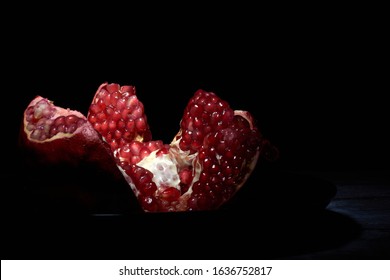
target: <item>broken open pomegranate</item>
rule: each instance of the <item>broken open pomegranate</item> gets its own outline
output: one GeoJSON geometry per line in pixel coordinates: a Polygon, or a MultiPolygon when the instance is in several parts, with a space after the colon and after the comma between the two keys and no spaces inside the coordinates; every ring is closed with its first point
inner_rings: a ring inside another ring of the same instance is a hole
{"type": "Polygon", "coordinates": [[[41,96],[36,96],[29,104],[24,112],[22,129],[20,137],[21,144],[25,151],[29,151],[29,156],[33,156],[33,160],[38,161],[44,164],[60,164],[65,163],[76,167],[82,163],[98,165],[105,171],[117,174],[116,166],[113,163],[114,160],[109,147],[102,139],[101,135],[96,131],[83,114],[78,111],[67,109],[54,105],[53,101],[41,96]]]}
{"type": "Polygon", "coordinates": [[[216,209],[231,198],[242,186],[248,178],[255,166],[262,148],[263,139],[249,112],[231,109],[228,103],[220,98],[215,93],[198,90],[187,104],[180,125],[179,131],[170,144],[165,144],[160,140],[152,140],[143,105],[136,95],[135,87],[104,83],[99,88],[94,97],[88,113],[88,120],[110,145],[118,166],[124,175],[145,211],[179,211],[216,209]]]}
{"type": "Polygon", "coordinates": [[[98,161],[111,161],[120,170],[145,212],[172,212],[216,209],[231,199],[244,184],[252,172],[263,149],[267,142],[262,136],[249,112],[231,109],[227,102],[218,97],[215,93],[202,90],[198,90],[189,101],[184,111],[179,130],[170,144],[153,139],[142,102],[137,98],[135,86],[123,86],[113,83],[103,83],[97,90],[90,105],[87,117],[78,112],[59,108],[45,98],[37,97],[29,104],[24,115],[24,145],[28,145],[44,155],[45,160],[56,161],[63,157],[71,162],[86,157],[98,161]]]}

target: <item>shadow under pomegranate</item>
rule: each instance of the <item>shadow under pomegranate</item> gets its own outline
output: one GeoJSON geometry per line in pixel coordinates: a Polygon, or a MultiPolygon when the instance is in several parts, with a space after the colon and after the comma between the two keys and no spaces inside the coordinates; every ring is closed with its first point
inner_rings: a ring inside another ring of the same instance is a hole
{"type": "MultiPolygon", "coordinates": [[[[189,247],[180,253],[181,258],[193,258],[199,256],[210,259],[269,259],[288,258],[303,254],[337,247],[354,238],[360,233],[360,227],[352,219],[337,213],[327,210],[326,207],[336,192],[336,187],[333,183],[307,175],[298,175],[265,167],[263,171],[259,171],[237,195],[233,200],[217,210],[211,211],[164,213],[146,213],[134,216],[124,216],[109,220],[99,217],[95,226],[99,227],[100,222],[116,221],[116,225],[126,233],[130,233],[133,227],[138,229],[136,233],[142,235],[144,240],[154,239],[158,231],[158,239],[181,244],[189,243],[189,247]]],[[[154,245],[147,243],[141,248],[125,255],[131,258],[158,258],[175,257],[175,253],[167,252],[168,248],[160,250],[153,250],[154,245]]]]}
{"type": "Polygon", "coordinates": [[[253,177],[231,202],[217,210],[163,213],[151,213],[128,211],[116,212],[108,211],[85,216],[56,214],[43,212],[30,221],[28,212],[17,220],[19,227],[36,229],[20,243],[33,250],[39,240],[39,250],[45,256],[55,257],[65,252],[74,258],[152,259],[179,258],[190,259],[194,258],[221,259],[277,259],[292,258],[303,254],[337,247],[358,236],[361,228],[352,219],[326,209],[327,204],[332,198],[336,190],[332,183],[309,176],[283,172],[272,168],[264,168],[264,172],[256,169],[253,177]],[[43,232],[50,230],[52,238],[58,241],[55,247],[49,245],[43,232]],[[136,246],[135,242],[140,242],[141,246],[136,246]]]}
{"type": "MultiPolygon", "coordinates": [[[[336,186],[331,182],[308,175],[302,175],[281,171],[271,165],[260,165],[248,181],[246,186],[238,192],[234,199],[217,210],[211,211],[164,213],[146,213],[139,215],[118,217],[116,221],[127,232],[128,226],[139,228],[139,233],[147,240],[155,235],[157,229],[163,229],[158,231],[159,239],[164,240],[169,240],[174,236],[175,243],[180,244],[191,243],[191,247],[205,257],[219,259],[252,258],[256,259],[285,258],[300,254],[336,247],[359,235],[359,227],[352,219],[325,209],[336,193],[336,186]]],[[[193,259],[193,252],[189,249],[181,253],[181,257],[193,259]]],[[[142,250],[126,256],[131,257],[137,256],[149,258],[142,250]]],[[[152,257],[163,258],[171,254],[155,251],[152,257]]],[[[149,245],[145,244],[144,248],[149,253],[152,248],[147,249],[149,245]]],[[[98,219],[104,223],[108,220],[98,219]]]]}

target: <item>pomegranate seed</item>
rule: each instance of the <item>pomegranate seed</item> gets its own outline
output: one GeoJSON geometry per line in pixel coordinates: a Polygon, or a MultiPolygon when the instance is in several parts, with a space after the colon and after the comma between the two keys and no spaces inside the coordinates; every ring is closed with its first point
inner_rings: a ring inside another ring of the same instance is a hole
{"type": "Polygon", "coordinates": [[[113,111],[112,117],[111,117],[114,122],[115,120],[115,122],[120,120],[121,119],[121,115],[120,111],[115,111],[114,113],[113,111]]]}
{"type": "Polygon", "coordinates": [[[136,90],[134,86],[124,85],[126,86],[122,86],[121,89],[121,91],[124,92],[124,96],[127,92],[127,96],[130,96],[135,94],[136,92],[136,90]]]}
{"type": "Polygon", "coordinates": [[[108,123],[105,119],[100,125],[99,132],[105,134],[108,130],[108,123]]]}
{"type": "Polygon", "coordinates": [[[65,133],[66,131],[66,129],[65,124],[62,124],[58,126],[57,127],[58,132],[65,133]]]}
{"type": "Polygon", "coordinates": [[[141,159],[142,159],[148,156],[150,153],[149,149],[145,147],[143,147],[140,152],[139,154],[141,159]]]}
{"type": "Polygon", "coordinates": [[[125,122],[121,120],[119,121],[118,121],[117,125],[118,129],[121,129],[119,130],[124,131],[124,129],[126,126],[125,122]]]}
{"type": "Polygon", "coordinates": [[[120,140],[122,136],[122,134],[120,130],[115,130],[114,133],[114,138],[118,140],[120,140]]]}
{"type": "Polygon", "coordinates": [[[145,131],[147,128],[147,126],[144,118],[138,118],[137,120],[136,118],[135,125],[137,129],[137,130],[141,131],[145,131]]]}
{"type": "Polygon", "coordinates": [[[56,118],[54,122],[54,126],[58,126],[62,124],[65,124],[65,117],[63,116],[56,118]]]}
{"type": "Polygon", "coordinates": [[[106,87],[106,90],[110,93],[115,93],[113,92],[119,91],[120,87],[118,84],[112,83],[110,85],[109,83],[106,87]]]}
{"type": "Polygon", "coordinates": [[[129,119],[126,125],[127,130],[130,131],[134,131],[135,127],[135,123],[134,120],[130,119],[130,121],[129,119]]]}
{"type": "Polygon", "coordinates": [[[180,196],[181,194],[179,190],[173,187],[169,187],[163,191],[160,196],[162,200],[163,199],[172,202],[172,201],[176,201],[180,196]]]}
{"type": "MultiPolygon", "coordinates": [[[[124,98],[122,98],[118,100],[116,105],[116,109],[120,112],[124,112],[123,109],[125,109],[126,105],[126,99],[124,98]]],[[[121,114],[122,118],[126,118],[129,111],[129,110],[124,113],[126,115],[121,114]]]]}
{"type": "Polygon", "coordinates": [[[107,119],[107,115],[105,113],[101,112],[97,114],[97,118],[99,121],[103,121],[107,119]]]}
{"type": "Polygon", "coordinates": [[[111,119],[112,120],[109,120],[108,124],[108,128],[111,132],[116,130],[116,121],[115,121],[111,119]]]}
{"type": "Polygon", "coordinates": [[[120,156],[124,158],[128,158],[131,154],[130,148],[128,144],[127,144],[123,146],[119,151],[120,156]]]}
{"type": "Polygon", "coordinates": [[[148,182],[143,183],[145,184],[141,184],[139,189],[143,195],[147,196],[151,196],[154,195],[157,190],[157,187],[155,183],[150,181],[148,182]]]}

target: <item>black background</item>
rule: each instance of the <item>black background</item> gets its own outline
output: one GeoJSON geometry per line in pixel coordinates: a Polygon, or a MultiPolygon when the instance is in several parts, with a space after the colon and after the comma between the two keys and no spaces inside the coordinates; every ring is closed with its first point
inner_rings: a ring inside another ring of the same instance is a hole
{"type": "MultiPolygon", "coordinates": [[[[339,12],[321,13],[316,8],[310,13],[290,14],[287,6],[272,11],[272,17],[267,10],[246,7],[238,10],[233,6],[228,10],[183,8],[177,13],[159,13],[159,6],[143,17],[133,10],[101,10],[97,13],[90,11],[72,11],[61,16],[57,8],[41,17],[37,15],[28,23],[5,30],[3,58],[3,108],[7,113],[2,132],[5,147],[10,147],[3,171],[23,175],[23,171],[18,169],[20,159],[13,156],[23,111],[36,94],[52,99],[56,105],[77,110],[85,114],[98,86],[105,81],[136,86],[138,98],[144,103],[154,138],[169,142],[178,130],[180,118],[186,103],[195,91],[200,88],[213,92],[229,102],[232,108],[248,110],[253,114],[264,136],[279,148],[281,157],[275,165],[282,170],[311,174],[336,172],[359,178],[388,178],[389,163],[388,104],[386,97],[389,92],[385,74],[386,64],[383,57],[384,39],[380,30],[381,18],[355,14],[348,9],[339,12]]],[[[13,216],[5,209],[3,215],[13,216]]]]}
{"type": "Polygon", "coordinates": [[[3,108],[13,107],[10,111],[11,115],[6,123],[13,135],[27,104],[38,94],[53,100],[58,106],[67,107],[87,113],[88,107],[97,88],[103,81],[135,85],[140,99],[144,103],[154,137],[169,142],[178,129],[182,111],[192,94],[200,88],[214,92],[228,101],[233,108],[249,110],[254,115],[264,135],[279,147],[282,153],[281,164],[288,168],[316,170],[364,172],[388,170],[388,116],[386,96],[388,87],[385,81],[385,63],[382,54],[384,43],[383,38],[372,22],[345,20],[305,18],[292,21],[264,20],[252,16],[221,20],[211,15],[188,15],[186,23],[192,23],[181,28],[176,24],[187,17],[148,26],[141,22],[129,21],[120,31],[103,26],[70,26],[66,23],[50,26],[49,21],[33,27],[25,26],[14,32],[11,39],[5,41],[5,46],[10,48],[13,52],[4,52],[3,83],[5,87],[3,108]]]}

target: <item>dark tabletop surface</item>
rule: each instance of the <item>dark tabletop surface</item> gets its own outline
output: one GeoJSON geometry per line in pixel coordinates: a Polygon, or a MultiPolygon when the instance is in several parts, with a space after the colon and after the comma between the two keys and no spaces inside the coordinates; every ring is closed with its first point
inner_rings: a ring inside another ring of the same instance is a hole
{"type": "Polygon", "coordinates": [[[337,186],[337,193],[326,208],[330,212],[346,219],[342,224],[332,226],[335,235],[344,236],[344,241],[339,244],[318,251],[294,255],[290,258],[297,259],[390,259],[390,185],[389,178],[385,179],[372,178],[358,179],[352,179],[351,174],[345,175],[340,178],[340,174],[334,175],[328,175],[328,178],[332,177],[337,186]]]}

